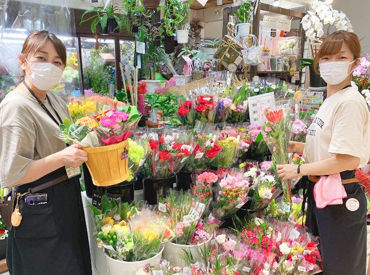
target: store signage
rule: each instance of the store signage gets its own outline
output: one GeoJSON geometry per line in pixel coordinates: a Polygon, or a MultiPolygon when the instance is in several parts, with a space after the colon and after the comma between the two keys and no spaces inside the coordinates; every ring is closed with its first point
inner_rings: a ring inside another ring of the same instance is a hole
{"type": "Polygon", "coordinates": [[[275,101],[274,92],[255,96],[248,98],[248,104],[250,119],[250,123],[253,124],[263,125],[265,121],[263,110],[268,107],[273,108],[275,108],[275,101]]]}
{"type": "Polygon", "coordinates": [[[276,17],[270,16],[264,16],[263,20],[261,23],[261,25],[265,28],[283,30],[289,32],[291,29],[291,20],[283,18],[276,17]]]}

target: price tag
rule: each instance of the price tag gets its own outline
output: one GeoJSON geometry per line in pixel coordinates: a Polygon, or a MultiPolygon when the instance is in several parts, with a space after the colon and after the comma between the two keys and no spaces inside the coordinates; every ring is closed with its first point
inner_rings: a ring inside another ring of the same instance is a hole
{"type": "Polygon", "coordinates": [[[298,266],[298,271],[303,272],[307,272],[307,269],[303,266],[298,266]]]}
{"type": "Polygon", "coordinates": [[[190,216],[193,222],[198,220],[200,217],[199,213],[198,213],[193,207],[188,215],[189,216],[190,216]]]}
{"type": "Polygon", "coordinates": [[[208,0],[197,0],[203,7],[207,4],[208,0]]]}
{"type": "Polygon", "coordinates": [[[243,272],[245,272],[249,273],[251,269],[250,267],[244,266],[242,269],[243,272]]]}
{"type": "Polygon", "coordinates": [[[282,204],[281,202],[281,209],[283,213],[290,213],[290,205],[287,204],[283,202],[282,204]]]}
{"type": "Polygon", "coordinates": [[[199,159],[203,157],[204,153],[201,152],[197,152],[196,157],[195,155],[195,159],[199,159]]]}
{"type": "Polygon", "coordinates": [[[185,226],[186,226],[190,225],[193,221],[192,217],[190,215],[186,215],[184,216],[183,217],[183,222],[185,226]]]}
{"type": "Polygon", "coordinates": [[[136,41],[136,52],[140,54],[145,54],[145,44],[144,42],[136,41]]]}
{"type": "Polygon", "coordinates": [[[263,111],[266,107],[274,108],[275,106],[275,101],[274,92],[255,96],[248,98],[248,104],[250,119],[251,124],[254,124],[263,125],[265,121],[265,117],[263,111]]]}
{"type": "Polygon", "coordinates": [[[73,178],[74,177],[79,176],[81,174],[80,167],[73,168],[69,167],[66,167],[66,172],[69,179],[73,178]]]}
{"type": "Polygon", "coordinates": [[[205,204],[200,202],[197,202],[195,206],[195,210],[199,213],[203,213],[205,209],[205,204]]]}
{"type": "Polygon", "coordinates": [[[166,213],[167,212],[166,207],[166,205],[161,203],[159,203],[158,206],[158,210],[161,212],[166,213]]]}
{"type": "Polygon", "coordinates": [[[262,196],[267,199],[271,199],[273,194],[268,190],[264,190],[262,193],[262,196]]]}

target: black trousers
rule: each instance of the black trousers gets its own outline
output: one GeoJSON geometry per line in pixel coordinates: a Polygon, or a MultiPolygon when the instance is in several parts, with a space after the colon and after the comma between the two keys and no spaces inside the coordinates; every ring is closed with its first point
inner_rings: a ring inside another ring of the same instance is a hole
{"type": "MultiPolygon", "coordinates": [[[[7,261],[10,273],[16,275],[92,275],[87,233],[80,191],[79,179],[76,177],[39,192],[48,194],[48,204],[30,206],[20,200],[20,208],[23,218],[20,226],[12,229],[9,233],[7,253],[7,261]]],[[[24,192],[28,188],[33,187],[65,173],[64,167],[52,173],[33,183],[19,187],[19,192],[24,192]]]]}
{"type": "Polygon", "coordinates": [[[342,205],[330,205],[320,209],[316,207],[313,192],[314,183],[310,182],[306,179],[307,201],[307,207],[306,224],[310,232],[320,238],[320,249],[323,262],[323,275],[366,275],[366,257],[367,235],[366,215],[367,211],[367,201],[362,187],[358,183],[348,184],[344,185],[348,196],[342,205]],[[360,204],[359,208],[355,211],[351,211],[346,208],[346,201],[351,198],[356,198],[360,204]]]}

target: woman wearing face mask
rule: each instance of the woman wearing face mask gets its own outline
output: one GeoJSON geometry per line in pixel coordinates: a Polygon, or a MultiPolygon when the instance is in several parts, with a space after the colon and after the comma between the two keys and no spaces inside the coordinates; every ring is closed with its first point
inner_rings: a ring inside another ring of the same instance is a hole
{"type": "Polygon", "coordinates": [[[0,103],[0,186],[13,187],[13,192],[24,194],[18,201],[19,211],[22,217],[19,226],[14,225],[9,234],[7,256],[7,262],[11,274],[20,275],[44,275],[57,274],[80,275],[91,274],[91,266],[87,234],[80,192],[78,171],[81,164],[87,160],[87,154],[76,145],[66,147],[65,143],[57,137],[58,126],[62,123],[65,118],[70,118],[66,104],[62,99],[49,90],[55,87],[60,79],[66,64],[66,50],[64,45],[55,35],[45,31],[39,31],[32,34],[26,39],[19,59],[24,75],[24,80],[0,103]]]}
{"type": "Polygon", "coordinates": [[[356,34],[350,32],[338,31],[328,36],[324,41],[315,59],[315,64],[319,66],[320,74],[327,84],[327,97],[309,128],[305,143],[290,143],[290,152],[303,153],[307,163],[299,166],[295,165],[278,165],[278,174],[284,180],[297,178],[304,176],[301,182],[304,189],[305,199],[307,203],[306,224],[312,233],[319,236],[324,269],[324,274],[339,275],[366,275],[366,238],[367,234],[366,225],[366,199],[362,188],[355,177],[355,169],[365,166],[369,159],[370,144],[369,133],[369,118],[368,109],[365,101],[356,88],[351,86],[351,73],[358,64],[361,51],[360,43],[356,34]],[[323,178],[318,182],[320,176],[329,176],[323,178]],[[347,196],[343,193],[344,189],[347,196]]]}

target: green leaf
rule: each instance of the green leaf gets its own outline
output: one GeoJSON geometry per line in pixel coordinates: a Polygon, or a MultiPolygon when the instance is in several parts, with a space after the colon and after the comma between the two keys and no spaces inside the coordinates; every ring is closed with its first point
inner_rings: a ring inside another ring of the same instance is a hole
{"type": "Polygon", "coordinates": [[[256,143],[260,143],[264,141],[264,138],[262,132],[260,132],[256,138],[256,143]]]}
{"type": "Polygon", "coordinates": [[[108,213],[117,206],[117,203],[113,200],[109,199],[107,195],[103,195],[101,200],[102,210],[102,214],[104,215],[108,213]]]}
{"type": "Polygon", "coordinates": [[[101,215],[101,211],[96,207],[93,205],[89,205],[88,207],[93,213],[95,217],[99,215],[101,215]]]}
{"type": "Polygon", "coordinates": [[[103,33],[106,29],[107,25],[107,23],[109,18],[108,14],[104,14],[104,16],[100,19],[100,23],[102,30],[103,33]]]}

